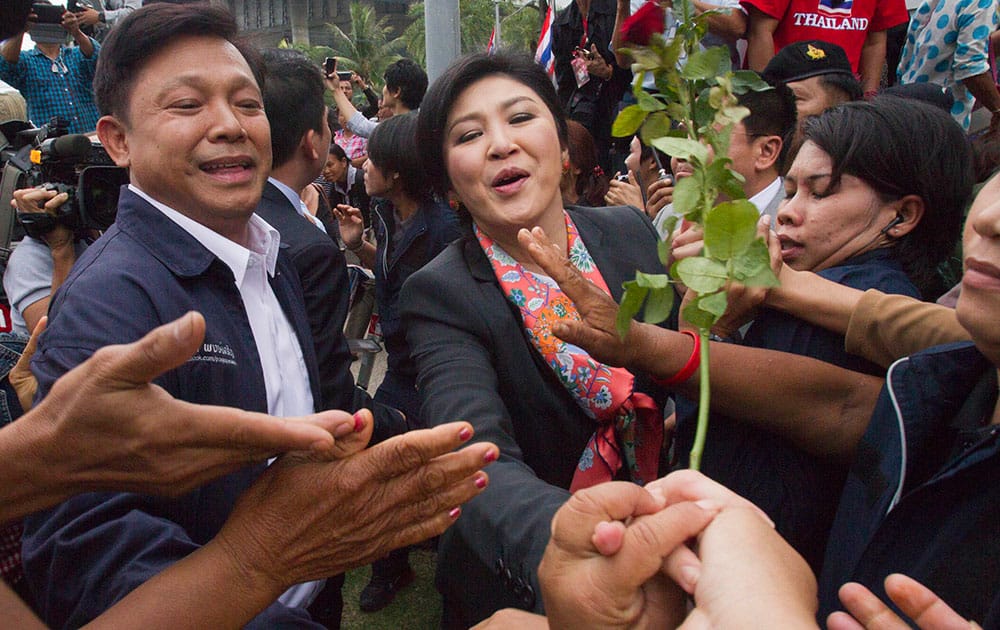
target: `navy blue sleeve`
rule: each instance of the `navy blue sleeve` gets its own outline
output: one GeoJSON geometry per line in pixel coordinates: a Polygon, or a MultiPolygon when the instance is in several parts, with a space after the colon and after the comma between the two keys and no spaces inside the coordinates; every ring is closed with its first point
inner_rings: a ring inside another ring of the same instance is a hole
{"type": "MultiPolygon", "coordinates": [[[[27,517],[22,542],[22,557],[27,581],[43,620],[52,628],[79,627],[89,622],[155,574],[204,545],[220,528],[237,497],[264,469],[262,462],[212,482],[181,498],[169,499],[126,493],[93,493],[77,496],[52,509],[27,517]]],[[[150,271],[141,260],[134,265],[111,264],[97,258],[107,239],[91,247],[53,298],[48,328],[42,337],[32,367],[38,381],[38,399],[43,398],[58,378],[105,345],[134,341],[158,325],[182,315],[191,304],[166,293],[152,299],[139,279],[149,280],[150,271]],[[108,273],[108,267],[119,267],[115,273],[108,273]]],[[[315,627],[304,614],[275,603],[253,622],[261,627],[315,627]]],[[[174,396],[178,393],[177,369],[155,381],[174,396]]]]}

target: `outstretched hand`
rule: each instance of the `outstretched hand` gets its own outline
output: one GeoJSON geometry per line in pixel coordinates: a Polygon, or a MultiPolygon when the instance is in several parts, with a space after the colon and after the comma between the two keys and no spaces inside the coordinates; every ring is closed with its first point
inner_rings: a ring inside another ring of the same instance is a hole
{"type": "Polygon", "coordinates": [[[518,234],[519,243],[529,254],[537,265],[558,284],[560,288],[574,303],[580,316],[581,320],[561,320],[552,325],[552,333],[567,342],[583,348],[594,358],[604,363],[615,366],[629,366],[634,360],[638,343],[635,338],[637,324],[633,322],[630,331],[624,340],[618,335],[615,324],[618,306],[612,297],[581,275],[568,259],[563,251],[549,240],[542,228],[536,227],[531,230],[521,229],[518,234]]]}
{"type": "Polygon", "coordinates": [[[241,497],[216,540],[233,556],[234,562],[273,584],[279,592],[292,584],[334,575],[384,556],[388,551],[439,535],[462,513],[459,506],[485,489],[489,478],[480,470],[498,458],[498,447],[488,442],[475,443],[455,451],[473,436],[472,426],[464,422],[404,433],[345,459],[323,462],[304,454],[289,454],[276,461],[241,497]]]}
{"type": "Polygon", "coordinates": [[[132,344],[105,347],[59,379],[44,400],[12,426],[51,435],[38,459],[75,484],[74,491],[123,490],[178,497],[211,479],[283,452],[304,450],[324,459],[346,456],[366,446],[372,424],[370,413],[354,416],[338,410],[297,418],[278,418],[228,407],[193,404],[175,399],[151,380],[187,361],[204,340],[205,320],[199,313],[190,312],[177,320],[157,328],[132,344]]]}
{"type": "MultiPolygon", "coordinates": [[[[979,625],[962,617],[932,591],[914,579],[901,574],[892,574],[887,577],[884,584],[887,595],[921,630],[981,630],[979,625]]],[[[841,587],[839,596],[847,611],[830,614],[827,622],[829,630],[905,630],[911,627],[867,588],[857,583],[848,583],[841,587]]]]}

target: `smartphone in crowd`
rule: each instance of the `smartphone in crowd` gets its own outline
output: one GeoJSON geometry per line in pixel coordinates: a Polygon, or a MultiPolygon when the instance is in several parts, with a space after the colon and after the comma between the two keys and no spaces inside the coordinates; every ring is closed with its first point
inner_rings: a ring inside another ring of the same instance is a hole
{"type": "Polygon", "coordinates": [[[348,81],[351,79],[352,73],[351,71],[337,71],[336,73],[339,80],[342,81],[348,81]]]}
{"type": "Polygon", "coordinates": [[[330,77],[337,72],[337,57],[326,57],[323,65],[323,69],[326,76],[330,77]]]}
{"type": "Polygon", "coordinates": [[[32,11],[37,17],[37,23],[61,24],[62,19],[62,15],[66,12],[66,8],[60,5],[53,5],[42,3],[34,3],[32,6],[32,11]]]}

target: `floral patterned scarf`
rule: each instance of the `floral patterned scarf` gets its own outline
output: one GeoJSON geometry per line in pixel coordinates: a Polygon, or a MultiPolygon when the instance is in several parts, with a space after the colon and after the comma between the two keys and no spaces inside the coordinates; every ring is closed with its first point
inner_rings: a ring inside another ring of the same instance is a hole
{"type": "MultiPolygon", "coordinates": [[[[656,478],[663,435],[662,416],[654,401],[647,395],[633,391],[634,377],[627,369],[608,366],[595,360],[583,349],[560,340],[551,333],[551,324],[562,319],[580,319],[573,303],[550,278],[530,273],[476,226],[475,233],[508,300],[519,308],[529,339],[583,411],[596,422],[597,427],[580,458],[570,489],[574,491],[613,479],[624,464],[632,481],[643,484],[656,478]]],[[[608,288],[569,215],[564,212],[568,239],[568,258],[582,275],[610,295],[608,288]]]]}

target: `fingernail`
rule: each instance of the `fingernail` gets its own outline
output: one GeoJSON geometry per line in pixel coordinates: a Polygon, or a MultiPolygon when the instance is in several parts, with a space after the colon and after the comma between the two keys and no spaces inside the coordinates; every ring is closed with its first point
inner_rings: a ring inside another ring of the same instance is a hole
{"type": "Polygon", "coordinates": [[[459,435],[460,440],[465,441],[469,440],[472,436],[472,431],[469,427],[465,427],[460,430],[459,435]]]}
{"type": "Polygon", "coordinates": [[[487,483],[487,478],[481,475],[475,479],[474,483],[477,488],[482,489],[486,487],[487,483]]]}
{"type": "Polygon", "coordinates": [[[721,505],[714,501],[710,499],[701,499],[703,500],[696,501],[695,504],[704,510],[709,511],[718,511],[721,509],[721,505]]]}
{"type": "Polygon", "coordinates": [[[700,571],[696,568],[692,566],[684,566],[679,571],[682,582],[683,580],[682,588],[689,593],[693,593],[700,577],[700,571]]]}
{"type": "Polygon", "coordinates": [[[498,455],[496,450],[488,450],[484,456],[484,460],[486,463],[490,463],[496,460],[498,455]]]}
{"type": "Polygon", "coordinates": [[[355,424],[343,423],[336,426],[333,432],[334,438],[341,438],[346,436],[353,432],[357,431],[356,426],[357,421],[355,418],[355,424]]]}
{"type": "Polygon", "coordinates": [[[353,432],[360,432],[364,429],[365,425],[365,421],[363,413],[360,410],[353,415],[354,421],[353,432]]]}
{"type": "Polygon", "coordinates": [[[459,507],[454,507],[449,513],[450,518],[455,519],[457,519],[461,513],[461,508],[459,507]]]}

